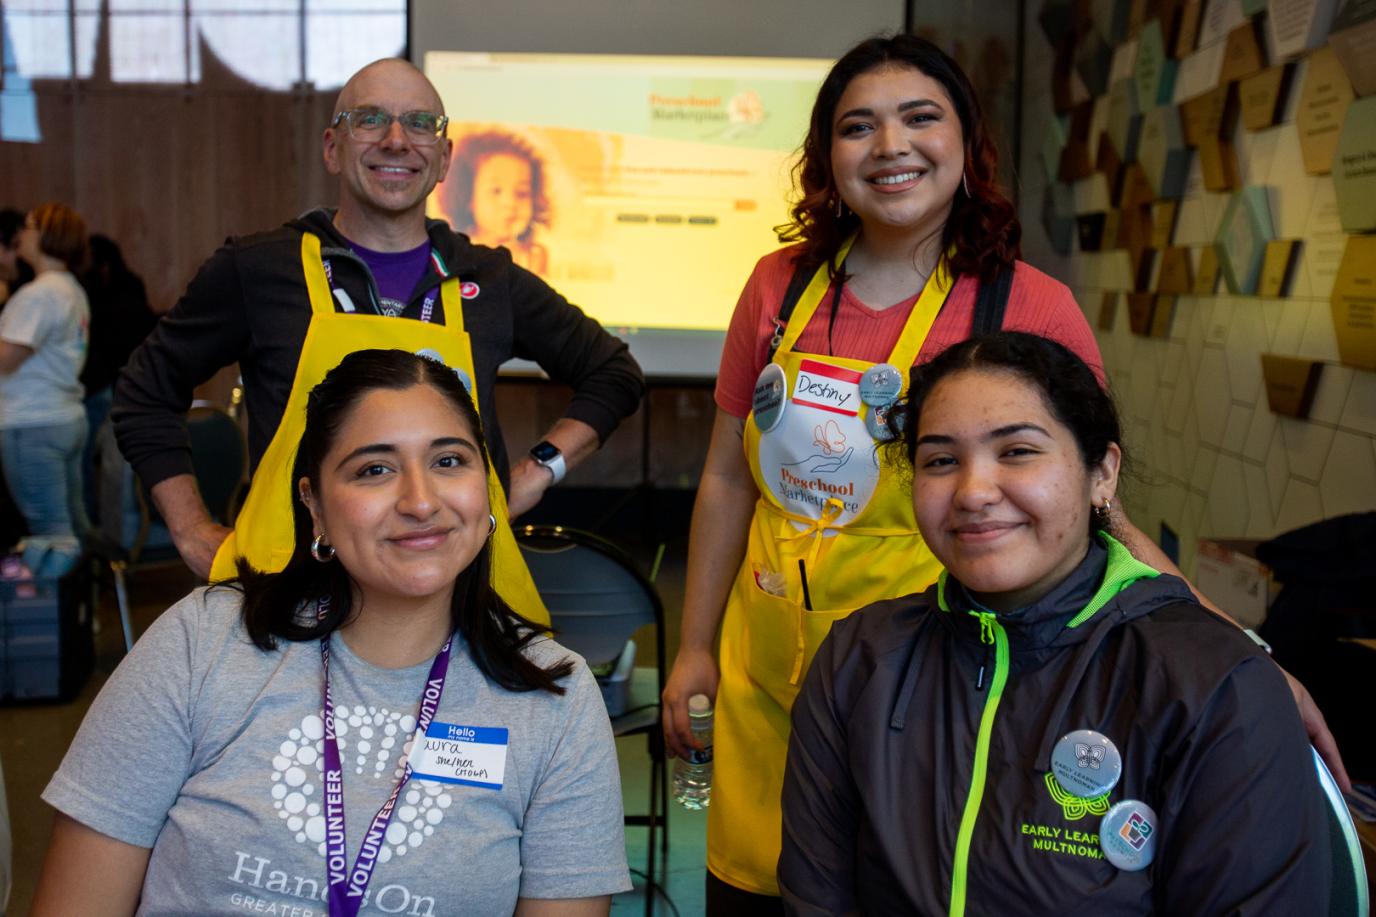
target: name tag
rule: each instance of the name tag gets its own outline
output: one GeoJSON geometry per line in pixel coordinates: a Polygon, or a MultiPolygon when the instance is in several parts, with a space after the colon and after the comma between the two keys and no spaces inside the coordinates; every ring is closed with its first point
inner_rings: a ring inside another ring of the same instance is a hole
{"type": "Polygon", "coordinates": [[[414,778],[501,790],[503,784],[508,742],[508,729],[499,727],[477,727],[433,722],[422,736],[418,731],[414,741],[410,759],[414,778]]]}
{"type": "Polygon", "coordinates": [[[807,359],[801,361],[791,401],[795,404],[849,416],[858,416],[860,403],[859,386],[862,376],[861,372],[807,359]]]}

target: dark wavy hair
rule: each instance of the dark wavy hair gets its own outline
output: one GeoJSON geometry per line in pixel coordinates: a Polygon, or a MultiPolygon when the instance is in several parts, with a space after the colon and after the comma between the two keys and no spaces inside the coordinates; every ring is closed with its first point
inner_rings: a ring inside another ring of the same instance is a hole
{"type": "Polygon", "coordinates": [[[528,163],[531,175],[531,198],[532,210],[530,222],[517,238],[522,243],[530,243],[536,226],[549,227],[551,212],[545,185],[543,160],[527,142],[513,135],[495,131],[467,135],[456,142],[451,159],[451,170],[448,181],[451,187],[452,217],[455,229],[468,234],[475,228],[472,205],[477,170],[482,160],[491,155],[502,154],[513,156],[528,163]]]}
{"type": "MultiPolygon", "coordinates": [[[[350,618],[354,583],[340,562],[319,563],[309,555],[314,532],[309,511],[295,496],[295,482],[306,476],[315,493],[319,493],[321,464],[354,410],[369,393],[380,390],[403,391],[416,386],[429,386],[441,394],[466,422],[479,447],[485,472],[489,463],[479,418],[467,390],[454,372],[440,362],[399,350],[368,350],[351,353],[312,390],[307,402],[305,427],[293,469],[292,485],[295,544],[292,556],[283,570],[274,574],[257,571],[240,557],[237,579],[226,584],[243,592],[243,620],[251,640],[263,650],[276,649],[277,640],[312,641],[332,633],[350,618]],[[323,620],[302,616],[303,605],[321,596],[330,599],[329,611],[323,620]]],[[[472,659],[485,676],[511,691],[545,690],[559,695],[565,691],[557,682],[574,670],[568,657],[545,669],[532,662],[522,651],[543,629],[514,611],[491,586],[491,540],[457,577],[451,607],[453,627],[462,637],[472,659]]]]}
{"type": "Polygon", "coordinates": [[[967,274],[990,280],[1001,266],[1011,269],[1020,254],[1021,231],[1014,207],[997,184],[998,156],[974,89],[959,65],[933,42],[913,35],[900,34],[868,38],[842,56],[824,79],[812,111],[809,130],[793,170],[795,186],[800,196],[791,210],[791,222],[778,229],[781,242],[801,242],[796,264],[805,269],[829,263],[833,277],[840,266],[834,261],[842,242],[858,228],[859,218],[846,207],[842,216],[836,215],[836,186],[831,168],[831,150],[836,109],[847,87],[857,76],[886,67],[911,67],[942,84],[959,118],[965,147],[965,188],[958,189],[942,235],[942,253],[953,276],[967,274]]]}
{"type": "MultiPolygon", "coordinates": [[[[1111,443],[1123,443],[1118,411],[1109,392],[1101,385],[1091,369],[1077,355],[1058,342],[1025,332],[1006,331],[987,336],[972,338],[952,346],[927,363],[911,367],[907,403],[899,407],[904,419],[902,435],[903,453],[910,467],[916,454],[919,421],[924,402],[942,379],[966,370],[998,371],[1015,375],[1038,390],[1050,414],[1071,432],[1087,469],[1103,460],[1111,443]]],[[[1090,513],[1091,532],[1107,527],[1097,513],[1090,513]]]]}

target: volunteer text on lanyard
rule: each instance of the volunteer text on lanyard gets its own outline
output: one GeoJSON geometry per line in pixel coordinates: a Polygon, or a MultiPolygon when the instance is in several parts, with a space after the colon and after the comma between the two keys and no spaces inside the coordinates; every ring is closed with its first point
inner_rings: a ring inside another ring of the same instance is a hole
{"type": "MultiPolygon", "coordinates": [[[[336,738],[329,674],[330,651],[328,634],[320,642],[323,673],[323,750],[324,766],[328,911],[331,917],[355,917],[360,911],[375,867],[385,833],[401,791],[413,772],[409,753],[402,774],[390,795],[372,819],[352,868],[348,867],[344,808],[342,763],[336,738]]],[[[417,717],[417,731],[412,745],[413,753],[419,749],[421,740],[438,710],[448,670],[452,640],[452,634],[433,661],[421,699],[417,717]]],[[[323,620],[329,609],[328,598],[321,598],[317,605],[317,620],[323,620]]]]}
{"type": "MultiPolygon", "coordinates": [[[[356,312],[356,308],[351,298],[342,287],[336,288],[333,284],[332,264],[330,259],[322,259],[322,264],[327,281],[342,310],[349,313],[356,312]]],[[[429,323],[432,319],[434,307],[439,288],[438,284],[427,293],[422,303],[420,321],[429,323]]],[[[447,273],[443,268],[433,247],[430,252],[430,263],[441,278],[448,277],[447,273]]]]}

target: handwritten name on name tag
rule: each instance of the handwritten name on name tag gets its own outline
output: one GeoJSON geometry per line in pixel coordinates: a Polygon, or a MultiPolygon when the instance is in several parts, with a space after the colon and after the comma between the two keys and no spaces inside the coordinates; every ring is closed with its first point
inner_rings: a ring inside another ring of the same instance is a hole
{"type": "Polygon", "coordinates": [[[508,729],[500,727],[479,727],[432,722],[424,734],[417,733],[410,757],[414,778],[495,789],[502,788],[508,745],[508,729]]]}
{"type": "Polygon", "coordinates": [[[811,360],[802,360],[793,389],[792,403],[850,416],[858,416],[860,403],[859,388],[862,372],[811,360]]]}

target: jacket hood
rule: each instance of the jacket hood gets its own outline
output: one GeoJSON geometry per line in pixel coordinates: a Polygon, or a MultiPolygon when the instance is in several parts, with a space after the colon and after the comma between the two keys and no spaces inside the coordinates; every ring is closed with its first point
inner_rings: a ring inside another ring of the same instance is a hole
{"type": "MultiPolygon", "coordinates": [[[[438,254],[447,272],[445,276],[472,274],[481,258],[496,256],[496,250],[472,245],[465,236],[454,234],[448,223],[442,220],[426,218],[425,225],[432,249],[438,254]]],[[[313,233],[321,238],[323,255],[346,254],[354,258],[350,241],[339,232],[332,221],[337,209],[324,207],[311,210],[289,221],[287,225],[300,231],[313,233]]]]}

